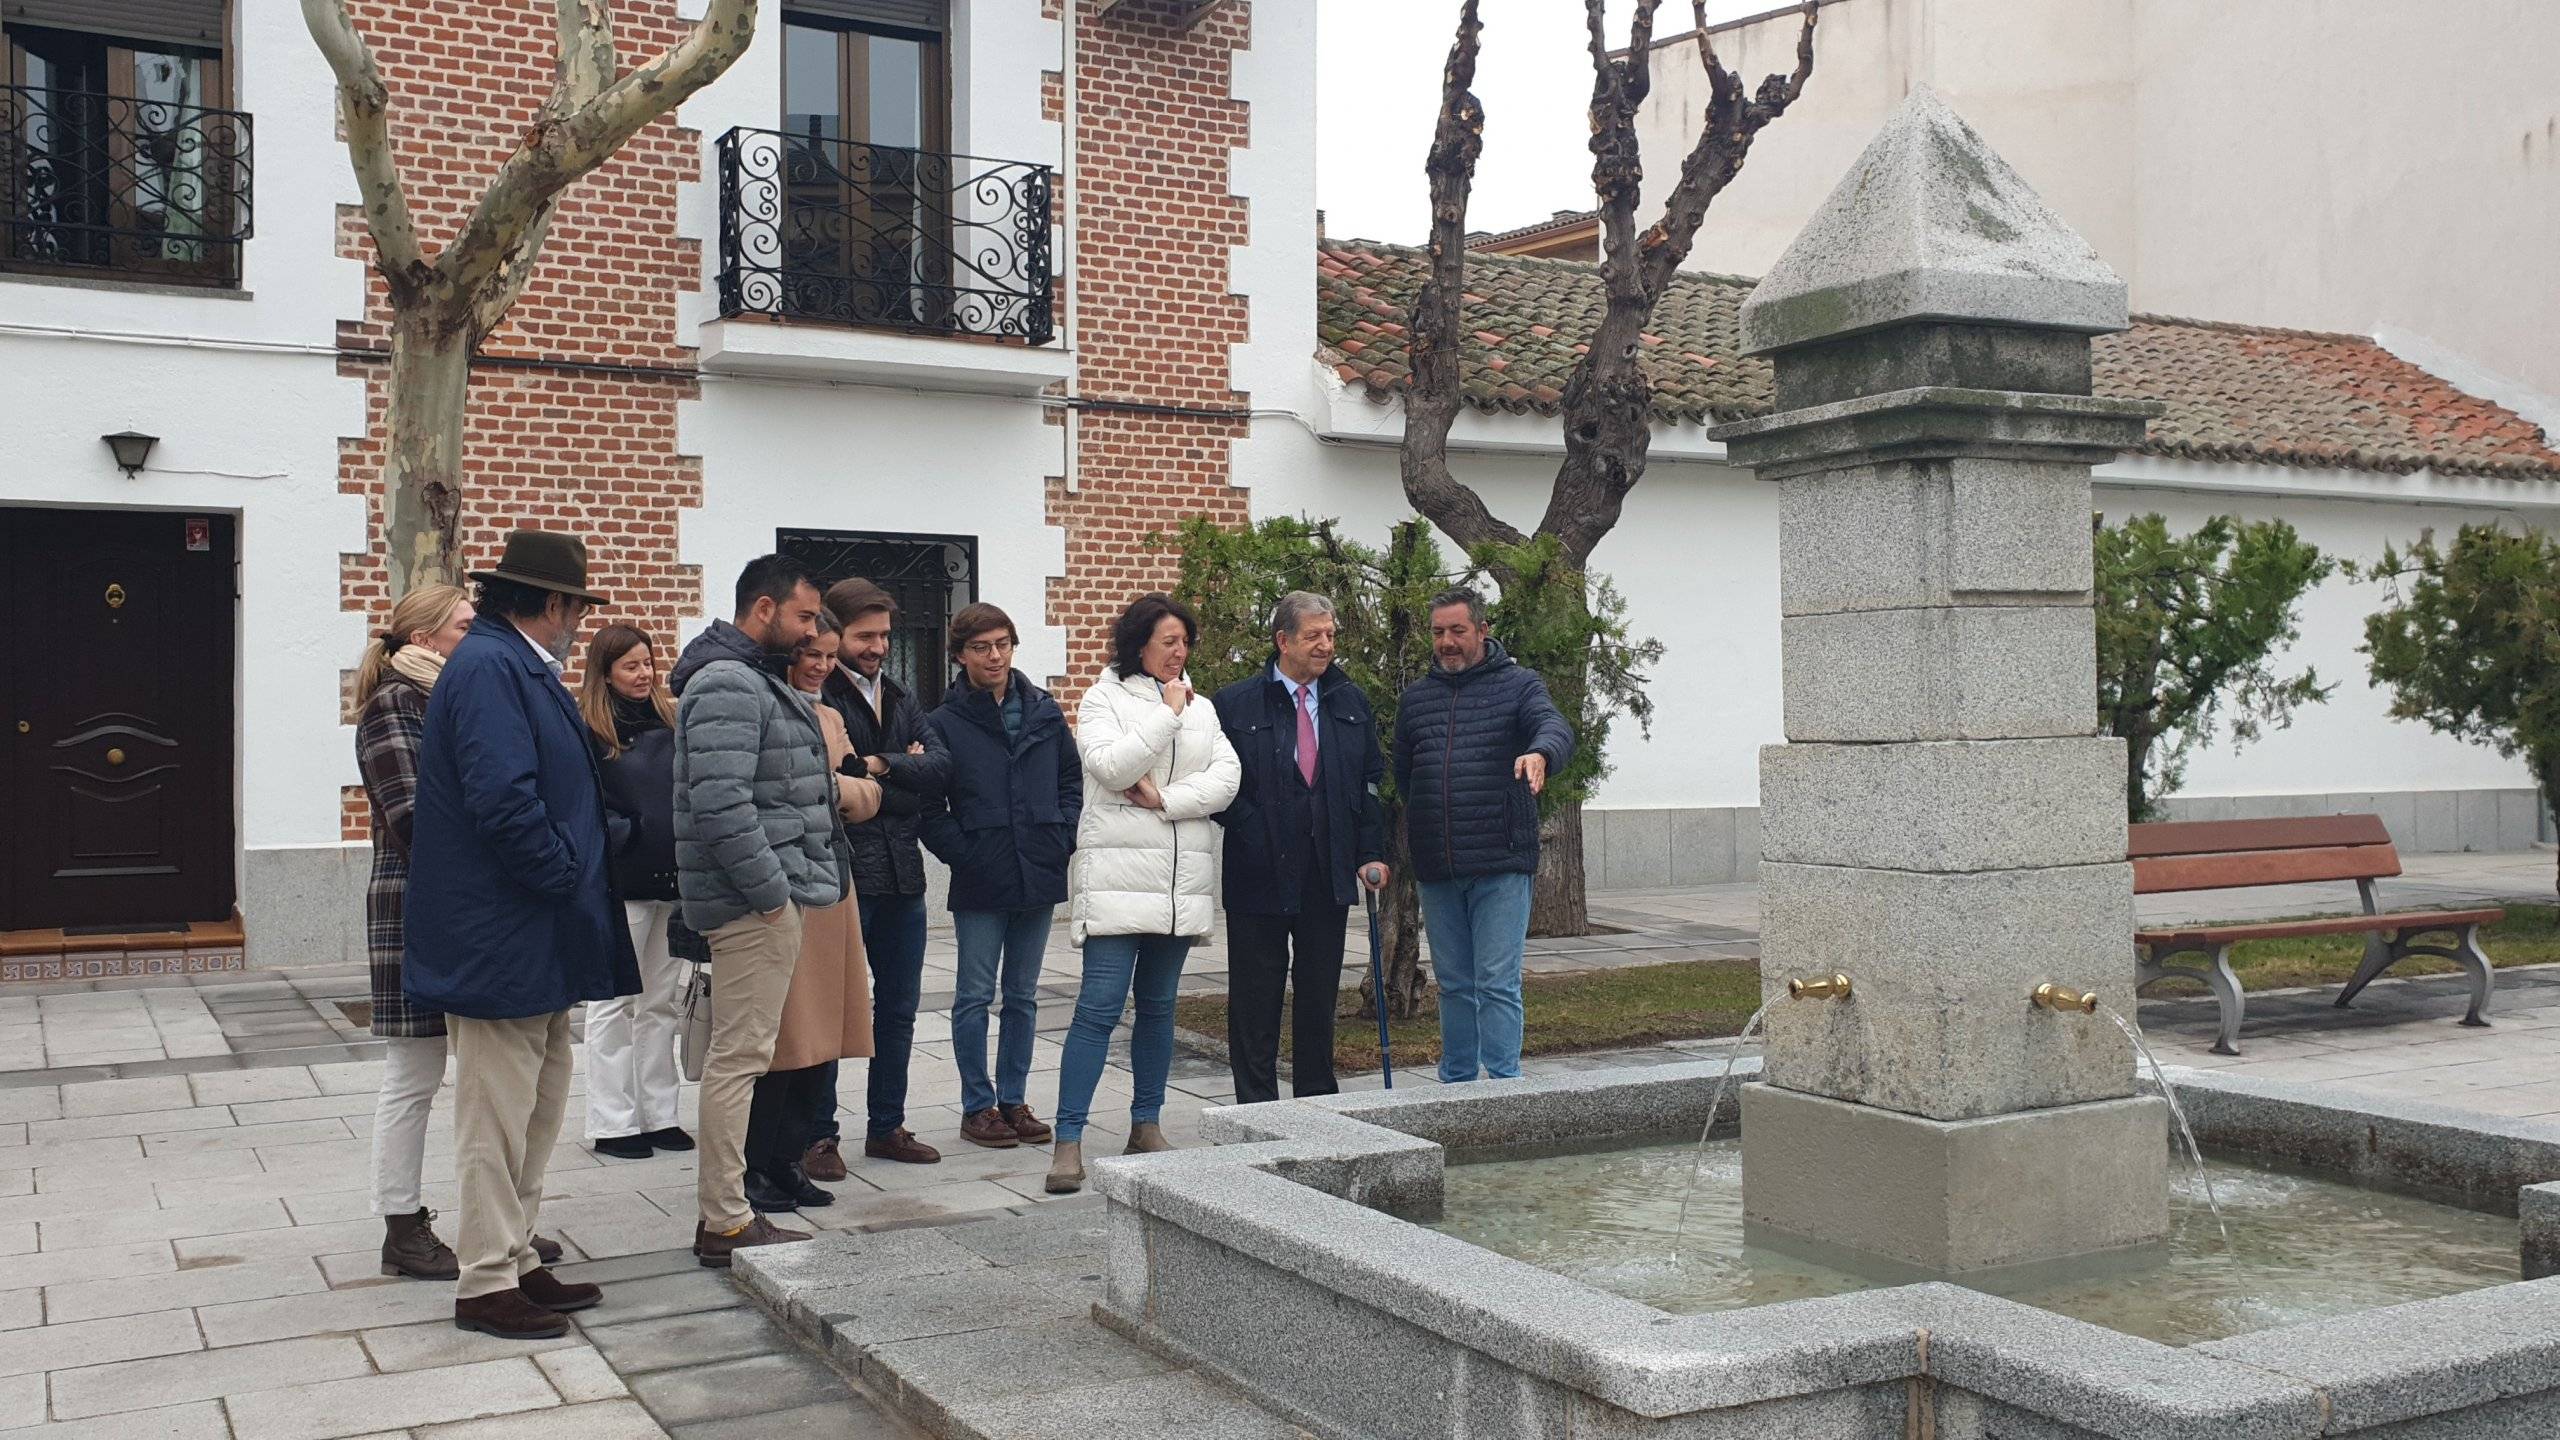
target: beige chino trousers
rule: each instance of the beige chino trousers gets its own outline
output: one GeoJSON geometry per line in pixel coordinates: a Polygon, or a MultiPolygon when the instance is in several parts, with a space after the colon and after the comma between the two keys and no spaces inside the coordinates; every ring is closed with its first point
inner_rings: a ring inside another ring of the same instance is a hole
{"type": "Polygon", "coordinates": [[[802,946],[803,916],[797,904],[787,904],[783,913],[771,920],[751,914],[710,931],[713,1018],[709,1046],[704,1062],[699,1103],[698,1203],[701,1223],[716,1233],[728,1234],[754,1219],[744,1193],[744,1143],[756,1079],[768,1070],[789,988],[802,946]]]}
{"type": "Polygon", "coordinates": [[[470,1299],[516,1288],[520,1277],[542,1265],[532,1245],[549,1157],[560,1136],[573,1060],[567,1011],[518,1019],[488,1020],[446,1017],[458,1068],[454,1108],[459,1206],[457,1298],[470,1299]]]}

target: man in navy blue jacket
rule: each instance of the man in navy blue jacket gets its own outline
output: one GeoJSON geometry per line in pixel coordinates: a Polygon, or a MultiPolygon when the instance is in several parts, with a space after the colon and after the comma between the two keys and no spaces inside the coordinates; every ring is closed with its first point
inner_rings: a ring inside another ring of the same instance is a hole
{"type": "Polygon", "coordinates": [[[1537,675],[1513,661],[1486,632],[1483,599],[1471,590],[1453,589],[1435,597],[1430,615],[1436,670],[1408,687],[1400,700],[1393,761],[1440,999],[1442,1050],[1439,1078],[1445,1083],[1518,1076],[1523,1035],[1522,963],[1538,849],[1537,794],[1573,754],[1574,736],[1537,675]]]}
{"type": "Polygon", "coordinates": [[[1292,984],[1293,1094],[1303,1097],[1337,1092],[1332,1056],[1347,910],[1361,885],[1379,889],[1388,881],[1382,811],[1377,792],[1385,767],[1368,698],[1334,660],[1338,617],[1328,598],[1301,590],[1282,597],[1271,620],[1275,651],[1270,665],[1218,691],[1213,704],[1243,770],[1238,798],[1215,818],[1225,830],[1222,873],[1231,972],[1228,1041],[1238,1104],[1277,1099],[1276,1064],[1284,993],[1292,984]]]}
{"type": "Polygon", "coordinates": [[[567,1011],[580,1002],[639,993],[640,981],[627,926],[611,886],[601,781],[588,729],[559,675],[588,611],[603,598],[587,589],[585,545],[568,534],[519,529],[493,571],[477,574],[479,616],[446,663],[431,692],[419,752],[403,969],[404,988],[415,1005],[446,1013],[458,1065],[455,1121],[460,1210],[456,1326],[505,1338],[542,1340],[566,1333],[565,1313],[597,1304],[598,1286],[561,1281],[543,1267],[533,1239],[548,1157],[558,1139],[573,1065],[567,1011]]]}

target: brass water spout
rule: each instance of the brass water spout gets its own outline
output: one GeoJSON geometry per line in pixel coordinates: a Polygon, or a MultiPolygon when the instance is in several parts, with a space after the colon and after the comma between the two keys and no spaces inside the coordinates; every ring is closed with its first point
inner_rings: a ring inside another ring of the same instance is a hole
{"type": "Polygon", "coordinates": [[[2031,1003],[2059,1012],[2073,1010],[2086,1014],[2094,1014],[2100,1003],[2095,992],[2081,992],[2049,982],[2038,985],[2031,994],[2031,1003]]]}
{"type": "Polygon", "coordinates": [[[1810,980],[1799,978],[1788,981],[1788,994],[1795,999],[1848,999],[1852,992],[1852,981],[1844,974],[1834,973],[1826,977],[1818,977],[1810,980]]]}

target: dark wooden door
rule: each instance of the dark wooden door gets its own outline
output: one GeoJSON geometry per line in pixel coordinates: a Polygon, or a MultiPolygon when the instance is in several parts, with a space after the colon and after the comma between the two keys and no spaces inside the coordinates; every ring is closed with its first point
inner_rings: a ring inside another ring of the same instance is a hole
{"type": "Polygon", "coordinates": [[[0,569],[10,621],[0,628],[0,829],[0,928],[135,927],[229,917],[235,900],[234,778],[234,640],[236,521],[221,515],[0,509],[0,569]]]}

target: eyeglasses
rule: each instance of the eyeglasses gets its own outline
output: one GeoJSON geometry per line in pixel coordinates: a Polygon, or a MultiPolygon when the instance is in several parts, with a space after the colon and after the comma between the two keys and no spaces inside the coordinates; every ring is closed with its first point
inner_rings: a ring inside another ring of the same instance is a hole
{"type": "Polygon", "coordinates": [[[985,659],[1012,652],[1016,647],[1015,638],[1002,638],[973,640],[962,646],[962,654],[974,658],[985,659]]]}

